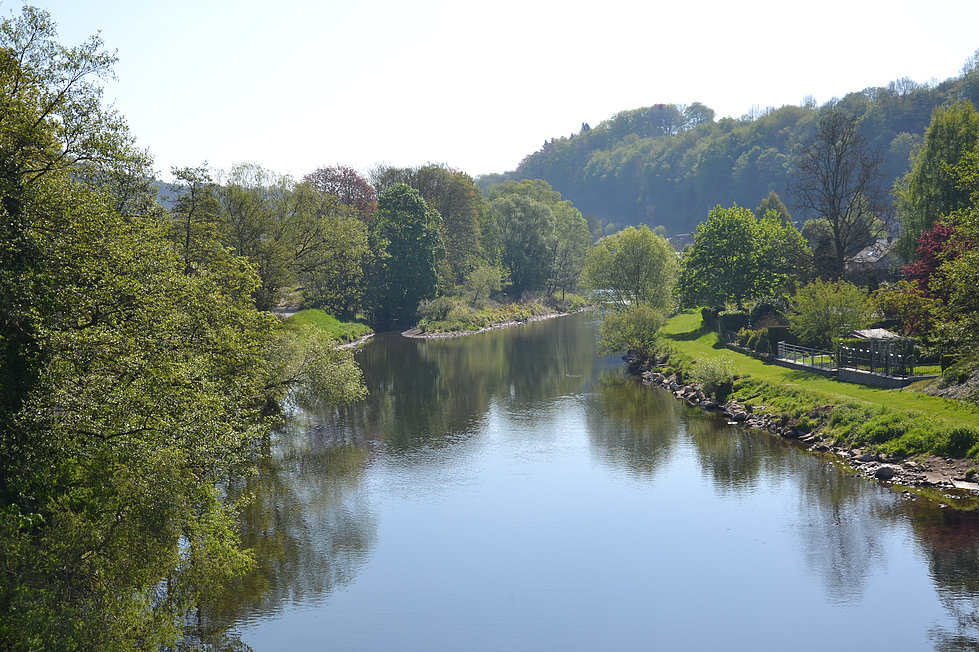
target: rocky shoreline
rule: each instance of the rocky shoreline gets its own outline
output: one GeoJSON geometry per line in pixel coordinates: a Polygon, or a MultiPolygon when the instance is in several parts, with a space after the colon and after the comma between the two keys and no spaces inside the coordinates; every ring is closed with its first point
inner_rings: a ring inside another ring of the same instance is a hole
{"type": "MultiPolygon", "coordinates": [[[[861,475],[889,484],[910,487],[930,487],[943,491],[959,489],[979,494],[979,484],[967,478],[967,472],[978,465],[977,460],[933,457],[911,460],[902,460],[874,454],[862,449],[836,446],[817,431],[809,432],[805,425],[785,414],[777,415],[764,413],[764,406],[743,405],[733,401],[722,402],[704,393],[697,384],[685,384],[674,374],[669,376],[645,368],[637,358],[625,356],[631,374],[640,378],[643,383],[671,392],[676,398],[701,409],[721,416],[731,425],[739,425],[765,431],[787,440],[792,440],[812,452],[834,455],[836,459],[861,475]]],[[[815,419],[823,416],[833,408],[830,404],[813,410],[808,416],[815,419]]]]}

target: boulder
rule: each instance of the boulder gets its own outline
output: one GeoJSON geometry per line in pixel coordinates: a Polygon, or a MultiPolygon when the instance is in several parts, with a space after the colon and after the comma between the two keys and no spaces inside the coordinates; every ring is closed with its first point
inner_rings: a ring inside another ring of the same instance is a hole
{"type": "Polygon", "coordinates": [[[881,480],[890,480],[895,476],[896,472],[895,468],[889,465],[882,465],[875,470],[874,477],[881,480]]]}

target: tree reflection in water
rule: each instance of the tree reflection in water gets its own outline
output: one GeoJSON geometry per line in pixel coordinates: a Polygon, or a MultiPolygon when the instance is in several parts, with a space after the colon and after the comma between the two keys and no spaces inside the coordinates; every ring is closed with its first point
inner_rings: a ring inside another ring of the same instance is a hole
{"type": "Polygon", "coordinates": [[[257,564],[252,571],[232,584],[217,603],[206,607],[203,615],[211,635],[211,644],[217,649],[248,649],[227,631],[234,621],[242,622],[254,617],[269,617],[290,604],[306,603],[324,598],[333,590],[350,582],[368,556],[376,537],[376,520],[371,515],[370,504],[361,485],[368,452],[364,447],[338,441],[315,415],[294,416],[279,434],[275,453],[256,476],[248,479],[239,492],[252,497],[241,517],[242,543],[253,552],[257,564]]]}

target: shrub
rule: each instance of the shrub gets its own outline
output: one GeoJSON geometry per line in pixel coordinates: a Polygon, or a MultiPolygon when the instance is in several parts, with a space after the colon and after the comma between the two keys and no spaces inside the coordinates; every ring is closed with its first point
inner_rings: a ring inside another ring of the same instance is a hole
{"type": "Polygon", "coordinates": [[[707,393],[715,395],[720,402],[725,400],[733,385],[734,375],[732,365],[728,359],[717,356],[699,361],[693,368],[690,375],[693,380],[701,385],[702,389],[707,393]]]}
{"type": "Polygon", "coordinates": [[[956,427],[949,431],[946,442],[942,448],[942,454],[953,457],[965,457],[976,443],[977,433],[974,429],[965,427],[956,427]]]}
{"type": "Polygon", "coordinates": [[[721,309],[717,308],[702,308],[701,313],[702,323],[705,328],[712,331],[717,331],[718,327],[718,315],[721,309]]]}
{"type": "Polygon", "coordinates": [[[779,342],[785,342],[790,344],[794,344],[798,343],[798,339],[787,326],[770,326],[768,329],[768,336],[770,344],[770,348],[775,351],[779,342]]]}
{"type": "Polygon", "coordinates": [[[750,319],[747,312],[735,310],[720,312],[717,317],[718,331],[722,337],[730,333],[737,333],[740,329],[748,327],[750,319]]]}
{"type": "Polygon", "coordinates": [[[747,346],[750,338],[754,332],[746,328],[741,328],[737,333],[735,339],[738,345],[743,346],[747,346]]]}
{"type": "Polygon", "coordinates": [[[765,327],[786,324],[787,321],[781,307],[774,301],[760,301],[750,310],[750,319],[751,327],[755,329],[765,327]]]}
{"type": "Polygon", "coordinates": [[[445,296],[441,296],[429,301],[422,301],[419,305],[417,311],[418,316],[430,322],[441,321],[446,321],[450,312],[455,308],[456,303],[452,298],[445,296]]]}

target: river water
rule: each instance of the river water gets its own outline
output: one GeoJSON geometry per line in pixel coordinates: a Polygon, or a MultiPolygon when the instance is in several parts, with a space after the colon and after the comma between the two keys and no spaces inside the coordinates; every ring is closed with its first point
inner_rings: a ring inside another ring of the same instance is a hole
{"type": "Polygon", "coordinates": [[[277,439],[274,463],[247,487],[256,496],[241,525],[246,544],[254,550],[259,567],[212,609],[211,621],[255,650],[910,650],[971,650],[979,648],[979,518],[907,496],[850,474],[771,435],[733,427],[623,376],[622,361],[596,354],[594,318],[587,313],[453,340],[422,341],[381,334],[357,354],[371,392],[370,399],[345,409],[299,408],[277,439]]]}

